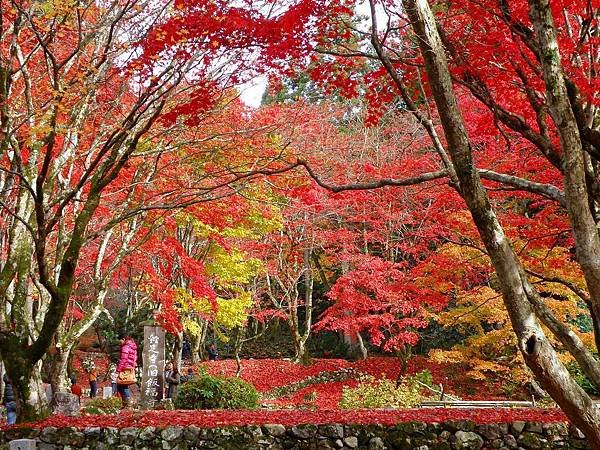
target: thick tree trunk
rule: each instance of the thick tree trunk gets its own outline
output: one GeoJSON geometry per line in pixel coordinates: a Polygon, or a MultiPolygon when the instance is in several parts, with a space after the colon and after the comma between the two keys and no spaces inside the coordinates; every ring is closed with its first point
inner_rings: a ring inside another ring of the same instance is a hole
{"type": "Polygon", "coordinates": [[[32,378],[34,368],[27,358],[17,352],[3,355],[7,372],[12,384],[17,405],[17,423],[21,423],[40,420],[41,416],[41,412],[38,406],[30,403],[31,391],[31,387],[30,382],[32,378]]]}
{"type": "Polygon", "coordinates": [[[72,347],[68,347],[66,348],[57,348],[53,358],[50,370],[50,382],[53,392],[64,392],[69,390],[69,379],[68,368],[72,347]]]}
{"type": "Polygon", "coordinates": [[[71,359],[72,353],[80,338],[93,324],[100,315],[105,309],[103,304],[107,293],[104,289],[98,295],[94,309],[70,328],[69,332],[57,331],[56,338],[59,343],[56,347],[56,352],[53,358],[50,370],[50,383],[54,392],[63,392],[69,390],[69,364],[71,359]]]}
{"type": "Polygon", "coordinates": [[[304,340],[299,336],[298,335],[298,339],[294,339],[294,343],[295,353],[294,362],[299,363],[301,363],[307,360],[308,356],[306,353],[306,348],[304,340]]]}
{"type": "MultiPolygon", "coordinates": [[[[366,359],[368,355],[367,350],[361,337],[360,332],[352,333],[345,330],[339,331],[339,336],[345,345],[346,349],[346,358],[353,359],[366,359]]],[[[341,273],[344,274],[348,273],[350,269],[350,265],[348,261],[341,261],[341,273]]],[[[348,310],[344,314],[351,314],[348,310]]]]}
{"type": "Polygon", "coordinates": [[[288,322],[289,328],[291,333],[294,346],[294,361],[298,363],[303,356],[303,350],[301,344],[300,334],[298,328],[298,322],[297,309],[292,306],[290,309],[288,316],[288,322]]]}
{"type": "Polygon", "coordinates": [[[40,361],[34,366],[30,380],[30,389],[29,403],[35,407],[38,417],[43,417],[50,413],[49,402],[43,380],[42,379],[42,362],[40,361]]]}
{"type": "Polygon", "coordinates": [[[561,407],[567,415],[586,435],[595,448],[600,445],[600,415],[589,397],[572,379],[538,324],[521,279],[522,268],[492,209],[476,169],[473,164],[471,145],[454,93],[445,55],[432,13],[426,0],[402,0],[416,35],[444,131],[452,160],[460,184],[458,188],[470,211],[500,281],[504,303],[508,311],[518,344],[526,362],[546,390],[561,407]]]}
{"type": "Polygon", "coordinates": [[[288,313],[287,320],[294,346],[294,362],[299,362],[303,360],[305,351],[304,343],[300,331],[299,317],[298,313],[299,305],[298,291],[294,288],[289,298],[288,313]]]}

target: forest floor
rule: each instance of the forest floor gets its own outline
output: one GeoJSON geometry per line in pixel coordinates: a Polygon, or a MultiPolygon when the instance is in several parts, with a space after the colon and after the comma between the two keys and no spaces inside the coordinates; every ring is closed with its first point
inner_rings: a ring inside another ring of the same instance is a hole
{"type": "MultiPolygon", "coordinates": [[[[127,409],[112,415],[89,415],[83,414],[79,417],[52,416],[35,424],[23,425],[38,428],[50,426],[59,427],[69,426],[78,428],[107,426],[120,428],[125,427],[165,427],[170,425],[209,427],[276,423],[284,425],[301,424],[362,424],[377,423],[385,425],[407,421],[440,422],[447,420],[471,420],[477,423],[493,423],[519,421],[564,422],[566,418],[559,408],[472,408],[468,409],[440,408],[341,410],[338,405],[344,386],[355,386],[357,374],[370,375],[378,379],[385,377],[395,381],[401,366],[397,359],[389,357],[371,357],[366,360],[353,362],[341,359],[315,359],[307,366],[295,364],[285,359],[243,359],[241,377],[255,385],[263,397],[261,408],[256,410],[150,411],[127,409]],[[286,395],[275,396],[270,395],[284,387],[301,386],[286,395]],[[341,374],[348,378],[341,381],[329,381],[322,374],[341,374]],[[325,380],[302,387],[308,380],[312,381],[325,380]]],[[[523,398],[506,396],[501,380],[465,380],[465,372],[446,365],[433,363],[422,357],[413,357],[408,365],[406,373],[413,374],[426,369],[431,372],[434,383],[443,383],[445,392],[466,399],[482,399],[515,400],[523,398]]],[[[103,387],[111,384],[102,378],[108,367],[108,355],[77,352],[73,362],[75,370],[79,372],[82,386],[86,385],[83,369],[81,365],[83,359],[94,359],[99,372],[99,396],[103,387]]],[[[235,375],[236,365],[234,359],[199,363],[193,367],[196,373],[202,369],[212,374],[235,375]]],[[[139,391],[133,387],[134,401],[139,395],[139,391]]],[[[83,397],[82,404],[88,403],[89,398],[83,397]]],[[[186,364],[182,372],[192,365],[186,364]]]]}
{"type": "MultiPolygon", "coordinates": [[[[276,409],[330,410],[337,409],[344,387],[356,387],[361,377],[369,375],[376,379],[386,378],[396,381],[401,367],[398,358],[378,356],[372,356],[367,359],[354,362],[342,359],[313,359],[309,365],[296,364],[288,359],[242,359],[241,378],[253,384],[263,396],[262,407],[276,409]]],[[[410,359],[405,374],[414,374],[427,369],[431,373],[435,388],[443,385],[444,393],[467,400],[529,400],[527,394],[518,389],[507,390],[506,381],[498,379],[477,380],[466,377],[464,371],[457,367],[446,364],[435,363],[422,356],[416,356],[410,359]]],[[[109,362],[106,354],[77,351],[73,361],[74,370],[79,374],[79,384],[85,389],[89,387],[82,364],[83,359],[92,359],[97,367],[99,376],[98,387],[98,396],[102,397],[102,387],[109,386],[108,373],[109,362]]],[[[194,365],[185,360],[181,372],[185,374],[188,367],[192,367],[195,373],[202,369],[211,374],[235,375],[237,367],[234,359],[217,360],[194,365]]],[[[135,401],[139,395],[139,391],[134,385],[131,390],[135,401]]],[[[88,401],[87,395],[83,394],[82,405],[88,401]]]]}

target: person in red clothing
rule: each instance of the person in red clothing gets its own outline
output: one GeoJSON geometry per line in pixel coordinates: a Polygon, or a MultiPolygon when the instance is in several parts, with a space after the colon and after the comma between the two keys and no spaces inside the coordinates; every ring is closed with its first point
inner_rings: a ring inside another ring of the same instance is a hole
{"type": "Polygon", "coordinates": [[[76,395],[77,395],[79,403],[82,394],[82,390],[81,386],[77,385],[77,381],[75,378],[71,378],[71,392],[76,395]]]}
{"type": "MultiPolygon", "coordinates": [[[[125,336],[120,339],[121,348],[120,357],[117,367],[117,374],[127,369],[131,369],[135,371],[135,368],[137,364],[137,345],[133,339],[129,336],[125,336]]],[[[117,390],[121,397],[123,402],[123,407],[126,407],[130,405],[131,394],[129,388],[129,384],[121,384],[117,379],[117,390]]]]}

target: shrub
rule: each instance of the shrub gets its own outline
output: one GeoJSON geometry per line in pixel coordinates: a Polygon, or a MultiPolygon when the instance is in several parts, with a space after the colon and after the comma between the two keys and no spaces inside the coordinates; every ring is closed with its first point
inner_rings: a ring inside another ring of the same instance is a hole
{"type": "Polygon", "coordinates": [[[88,402],[83,409],[84,413],[97,415],[100,414],[114,414],[120,411],[122,404],[122,400],[118,397],[114,396],[107,398],[99,398],[93,399],[88,402]]]}
{"type": "Polygon", "coordinates": [[[572,362],[567,364],[567,368],[574,379],[581,388],[588,394],[596,396],[600,394],[599,390],[580,368],[576,362],[572,362]]]}
{"type": "Polygon", "coordinates": [[[429,369],[425,369],[421,371],[408,378],[412,380],[412,379],[417,380],[426,385],[432,387],[433,385],[433,376],[429,369]]]}
{"type": "Polygon", "coordinates": [[[422,387],[415,381],[423,376],[405,377],[397,388],[395,382],[386,378],[377,380],[369,376],[366,380],[354,388],[344,387],[339,405],[341,409],[384,408],[410,408],[418,406],[427,397],[422,394],[422,387]]]}
{"type": "Polygon", "coordinates": [[[214,376],[203,373],[181,384],[174,402],[176,409],[252,409],[258,407],[259,394],[253,385],[237,377],[218,376],[214,376]]]}

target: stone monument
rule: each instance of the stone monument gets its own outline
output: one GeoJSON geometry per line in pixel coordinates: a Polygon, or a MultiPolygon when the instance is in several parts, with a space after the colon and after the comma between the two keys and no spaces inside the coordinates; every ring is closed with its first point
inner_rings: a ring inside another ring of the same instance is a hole
{"type": "Polygon", "coordinates": [[[164,398],[164,377],[165,355],[165,333],[164,329],[158,326],[144,326],[144,336],[143,351],[142,355],[143,363],[140,406],[145,409],[151,409],[164,398]]]}

